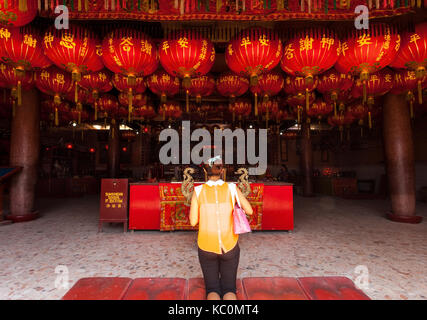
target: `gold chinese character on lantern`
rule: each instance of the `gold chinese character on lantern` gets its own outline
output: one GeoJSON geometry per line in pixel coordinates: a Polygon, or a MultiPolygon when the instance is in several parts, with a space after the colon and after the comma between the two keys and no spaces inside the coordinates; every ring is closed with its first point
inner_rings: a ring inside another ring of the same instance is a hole
{"type": "Polygon", "coordinates": [[[408,77],[406,77],[410,80],[414,80],[416,79],[416,75],[414,71],[408,71],[407,74],[408,77]]]}
{"type": "Polygon", "coordinates": [[[31,34],[25,34],[24,37],[23,43],[31,47],[35,48],[37,43],[37,39],[33,38],[31,34]]]}
{"type": "Polygon", "coordinates": [[[63,85],[65,83],[64,76],[64,75],[59,73],[56,75],[56,79],[55,77],[54,82],[58,82],[56,83],[63,85]]]}
{"type": "Polygon", "coordinates": [[[304,51],[311,50],[312,48],[312,44],[314,40],[313,38],[309,38],[308,35],[304,38],[300,38],[299,42],[300,44],[300,51],[304,51]]]}
{"type": "Polygon", "coordinates": [[[0,30],[0,38],[5,39],[7,41],[8,41],[11,35],[8,29],[2,28],[0,30]]]}
{"type": "Polygon", "coordinates": [[[267,38],[265,34],[264,33],[261,37],[260,35],[259,41],[262,47],[263,46],[269,46],[270,44],[270,40],[268,39],[267,38]]]}
{"type": "Polygon", "coordinates": [[[152,45],[146,40],[141,40],[141,51],[147,53],[145,54],[151,55],[152,47],[152,45]]]}
{"type": "Polygon", "coordinates": [[[415,43],[420,39],[420,36],[419,35],[415,33],[416,34],[411,35],[410,39],[410,43],[416,42],[415,43]]]}
{"type": "Polygon", "coordinates": [[[170,76],[167,74],[163,74],[162,77],[162,81],[167,82],[171,81],[170,80],[170,76]]]}
{"type": "Polygon", "coordinates": [[[156,83],[158,82],[158,78],[157,75],[153,74],[151,78],[151,82],[156,83]]]}
{"type": "Polygon", "coordinates": [[[379,80],[378,76],[374,74],[375,75],[372,75],[370,80],[374,85],[379,82],[379,80]]]}
{"type": "Polygon", "coordinates": [[[210,62],[211,60],[213,62],[215,58],[215,49],[213,46],[210,58],[210,62]]]}
{"type": "Polygon", "coordinates": [[[44,40],[44,44],[45,42],[46,47],[52,47],[52,43],[54,39],[53,35],[49,32],[49,33],[45,35],[44,40]]]}
{"type": "Polygon", "coordinates": [[[294,44],[289,44],[289,45],[285,47],[285,55],[288,60],[293,58],[294,56],[293,52],[296,50],[292,48],[292,45],[294,44]]]}
{"type": "Polygon", "coordinates": [[[132,37],[123,37],[121,40],[121,41],[120,45],[125,52],[129,52],[132,48],[133,44],[132,41],[132,37]]]}
{"type": "Polygon", "coordinates": [[[249,38],[250,37],[243,37],[241,42],[241,46],[244,46],[246,50],[247,46],[247,45],[251,44],[251,42],[249,38]]]}
{"type": "Polygon", "coordinates": [[[234,54],[233,53],[232,44],[229,44],[227,48],[228,52],[228,53],[230,56],[234,54]]]}
{"type": "Polygon", "coordinates": [[[400,49],[400,45],[401,39],[399,34],[397,35],[398,37],[398,39],[397,39],[395,47],[395,51],[398,51],[400,49]]]}
{"type": "Polygon", "coordinates": [[[76,44],[74,41],[74,35],[72,34],[64,33],[61,38],[60,45],[65,47],[69,49],[73,49],[76,45],[76,44]]]}
{"type": "Polygon", "coordinates": [[[162,45],[162,49],[163,51],[167,51],[167,50],[169,47],[168,41],[164,41],[162,45]]]}
{"type": "Polygon", "coordinates": [[[106,74],[102,73],[99,73],[98,76],[101,81],[105,81],[107,77],[106,74]]]}
{"type": "Polygon", "coordinates": [[[340,48],[340,53],[342,53],[345,57],[345,52],[349,49],[348,46],[347,42],[343,42],[340,48]]]}
{"type": "Polygon", "coordinates": [[[118,66],[122,66],[122,64],[120,60],[117,56],[113,56],[113,60],[115,61],[118,66]]]}
{"type": "Polygon", "coordinates": [[[366,45],[370,45],[372,44],[370,35],[366,34],[361,35],[363,36],[359,36],[359,39],[357,41],[359,45],[359,47],[366,45]]]}
{"type": "Polygon", "coordinates": [[[385,82],[391,82],[392,80],[392,75],[391,74],[387,74],[383,77],[385,78],[385,82]]]}
{"type": "Polygon", "coordinates": [[[321,44],[322,48],[325,48],[327,45],[328,51],[334,43],[334,39],[332,38],[328,38],[324,36],[323,36],[321,40],[321,44]]]}
{"type": "Polygon", "coordinates": [[[376,61],[380,61],[384,55],[384,51],[380,51],[379,55],[376,57],[376,61]]]}
{"type": "Polygon", "coordinates": [[[186,37],[182,37],[178,39],[178,44],[179,44],[181,48],[188,48],[188,39],[186,37]]]}

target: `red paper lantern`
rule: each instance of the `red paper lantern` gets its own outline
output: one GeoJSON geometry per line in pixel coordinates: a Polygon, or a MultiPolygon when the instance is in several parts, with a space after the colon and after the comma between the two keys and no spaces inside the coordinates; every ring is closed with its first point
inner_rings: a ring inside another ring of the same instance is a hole
{"type": "Polygon", "coordinates": [[[416,72],[411,70],[404,69],[400,69],[394,73],[393,78],[393,88],[389,91],[395,94],[400,94],[404,93],[406,95],[406,99],[409,103],[410,107],[410,113],[412,119],[414,116],[414,109],[413,104],[415,101],[415,97],[414,92],[417,90],[419,81],[416,76],[416,72]]]}
{"type": "Polygon", "coordinates": [[[57,29],[53,26],[46,31],[43,41],[44,47],[44,52],[49,59],[58,67],[72,73],[72,80],[78,82],[81,78],[81,74],[87,73],[91,70],[95,70],[94,66],[88,64],[95,63],[92,58],[96,51],[97,40],[94,33],[80,26],[70,24],[68,29],[57,29]]]}
{"type": "Polygon", "coordinates": [[[364,119],[368,116],[369,110],[369,109],[367,106],[360,102],[358,102],[347,107],[347,111],[354,119],[358,120],[359,125],[363,125],[363,123],[364,119]]]}
{"type": "Polygon", "coordinates": [[[171,97],[175,95],[179,92],[180,85],[179,78],[171,76],[166,72],[162,70],[159,70],[147,78],[147,84],[151,91],[155,94],[161,96],[161,103],[166,102],[167,96],[171,97]]]}
{"type": "Polygon", "coordinates": [[[427,22],[416,25],[415,32],[407,32],[403,34],[400,49],[394,60],[390,65],[391,67],[398,68],[406,68],[415,71],[417,80],[418,92],[418,98],[419,104],[422,104],[422,83],[426,80],[427,72],[426,74],[427,62],[427,22]]]}
{"type": "Polygon", "coordinates": [[[232,111],[233,117],[233,123],[235,120],[235,115],[237,115],[239,119],[239,121],[241,120],[243,116],[249,116],[252,108],[252,105],[250,100],[245,98],[237,98],[233,103],[232,101],[229,105],[229,109],[231,113],[232,111]]]}
{"type": "MultiPolygon", "coordinates": [[[[310,105],[310,100],[312,99],[312,95],[310,93],[316,89],[318,82],[318,78],[319,77],[315,76],[312,81],[307,82],[303,77],[298,77],[290,76],[285,79],[284,87],[284,91],[288,94],[295,97],[297,102],[301,101],[301,99],[305,98],[305,109],[308,110],[310,105]]],[[[300,116],[303,114],[300,112],[304,111],[300,108],[304,105],[302,104],[298,104],[298,124],[301,119],[300,116]]]]}
{"type": "Polygon", "coordinates": [[[242,31],[239,35],[229,42],[225,54],[225,60],[229,68],[235,73],[250,78],[251,85],[256,85],[258,80],[258,76],[265,72],[269,71],[276,67],[279,63],[283,53],[282,47],[282,43],[277,34],[271,30],[262,28],[250,28],[242,31]]]}
{"type": "Polygon", "coordinates": [[[366,94],[368,97],[366,101],[370,107],[374,104],[374,97],[377,96],[383,95],[389,91],[390,91],[393,85],[393,74],[390,69],[386,68],[370,75],[367,80],[363,81],[362,85],[362,81],[358,79],[355,83],[352,92],[353,97],[359,97],[363,94],[366,94]]]}
{"type": "Polygon", "coordinates": [[[102,45],[102,59],[106,67],[115,73],[125,75],[129,80],[129,85],[133,85],[137,77],[142,77],[147,76],[154,72],[158,66],[158,55],[156,46],[150,38],[141,31],[127,28],[122,28],[114,31],[104,38],[102,45]]]}
{"type": "Polygon", "coordinates": [[[257,99],[258,95],[263,96],[263,101],[266,102],[268,101],[269,97],[277,95],[281,91],[284,86],[284,79],[281,73],[276,71],[272,71],[263,74],[258,77],[258,81],[257,85],[252,85],[250,88],[251,92],[255,95],[255,116],[259,115],[258,114],[258,106],[257,99]]]}
{"type": "Polygon", "coordinates": [[[346,95],[348,91],[353,85],[353,79],[351,74],[345,74],[339,73],[333,69],[331,69],[319,76],[319,82],[318,80],[317,90],[325,96],[325,100],[327,101],[329,100],[333,102],[334,108],[334,115],[337,111],[336,108],[337,102],[339,98],[342,94],[346,95]]]}
{"type": "MultiPolygon", "coordinates": [[[[144,94],[139,94],[141,93],[132,96],[132,105],[135,107],[140,107],[146,105],[148,101],[148,97],[144,94]]],[[[119,103],[123,106],[128,106],[129,104],[129,98],[130,98],[128,94],[124,92],[121,92],[118,97],[119,103]]]]}
{"type": "Polygon", "coordinates": [[[344,126],[349,125],[354,121],[354,119],[353,115],[349,112],[340,112],[340,113],[336,115],[332,115],[328,117],[328,123],[333,127],[337,127],[339,128],[341,140],[343,139],[343,132],[344,126]]]}
{"type": "Polygon", "coordinates": [[[331,30],[315,27],[317,28],[311,28],[300,31],[290,40],[286,43],[283,56],[281,62],[281,69],[294,76],[303,76],[309,82],[313,82],[313,77],[324,72],[332,67],[337,61],[339,54],[339,40],[331,30]]]}
{"type": "Polygon", "coordinates": [[[186,100],[187,112],[189,112],[189,101],[188,97],[191,95],[196,97],[196,103],[201,103],[201,101],[202,97],[211,95],[214,92],[215,88],[215,80],[212,75],[208,74],[206,75],[191,79],[191,83],[189,88],[187,89],[186,90],[186,100]]]}
{"type": "Polygon", "coordinates": [[[53,101],[49,99],[50,100],[44,100],[41,104],[41,109],[42,115],[45,114],[47,115],[46,120],[50,120],[54,122],[55,126],[64,125],[71,120],[70,111],[70,107],[68,103],[69,102],[62,102],[58,104],[53,101]]]}
{"type": "Polygon", "coordinates": [[[86,111],[75,108],[73,109],[71,109],[70,114],[72,121],[73,121],[79,124],[88,120],[89,119],[89,115],[86,111]]]}
{"type": "Polygon", "coordinates": [[[46,68],[53,63],[43,54],[42,35],[38,30],[30,26],[26,26],[19,28],[0,28],[0,45],[2,48],[2,58],[7,64],[11,65],[19,71],[32,70],[39,68],[46,68]]]}
{"type": "Polygon", "coordinates": [[[19,1],[13,0],[3,0],[0,9],[0,24],[7,26],[18,27],[25,25],[31,22],[37,15],[38,5],[36,0],[23,0],[19,1]]]}
{"type": "Polygon", "coordinates": [[[69,73],[54,66],[49,67],[49,68],[37,71],[35,72],[36,87],[41,91],[49,95],[54,96],[54,102],[58,105],[61,101],[61,97],[65,97],[71,92],[73,88],[73,84],[72,79],[69,73]]]}
{"type": "Polygon", "coordinates": [[[35,84],[32,70],[23,74],[16,72],[16,69],[11,66],[0,63],[0,82],[3,83],[3,86],[9,89],[11,89],[11,93],[12,97],[18,101],[18,106],[20,106],[22,101],[22,90],[29,90],[34,87],[35,84]]]}
{"type": "Polygon", "coordinates": [[[134,111],[134,116],[135,118],[144,120],[153,118],[157,115],[153,106],[151,105],[146,104],[139,107],[136,107],[134,111]]]}
{"type": "Polygon", "coordinates": [[[307,116],[310,118],[316,118],[320,121],[323,117],[329,114],[333,111],[333,105],[322,100],[318,99],[313,102],[308,110],[306,110],[307,116]]]}
{"type": "Polygon", "coordinates": [[[248,79],[238,75],[231,72],[226,72],[221,74],[217,80],[216,84],[216,88],[219,93],[220,94],[233,100],[238,97],[246,93],[249,87],[249,83],[248,79]]]}
{"type": "Polygon", "coordinates": [[[96,72],[100,71],[105,67],[102,58],[102,52],[103,54],[102,48],[102,44],[99,43],[97,38],[96,41],[96,47],[95,51],[89,53],[88,60],[87,64],[88,68],[87,70],[90,72],[96,72]]]}
{"type": "Polygon", "coordinates": [[[103,117],[105,118],[112,117],[110,118],[115,118],[119,116],[119,103],[116,97],[110,94],[101,94],[98,100],[98,106],[99,110],[103,113],[103,117]]]}
{"type": "Polygon", "coordinates": [[[159,49],[160,62],[165,71],[171,75],[176,76],[182,79],[184,88],[189,88],[191,84],[190,79],[195,77],[199,77],[207,74],[212,67],[215,59],[215,49],[211,41],[192,30],[179,30],[168,35],[166,39],[161,42],[159,49]]]}
{"type": "MultiPolygon", "coordinates": [[[[359,30],[355,29],[341,44],[340,52],[340,56],[335,66],[338,71],[345,74],[350,73],[354,75],[360,75],[360,79],[364,88],[367,81],[370,73],[374,73],[382,69],[392,62],[395,58],[400,46],[400,35],[396,33],[387,24],[371,23],[369,30],[363,29],[359,30]]],[[[366,90],[364,89],[363,97],[366,102],[366,90]]]]}
{"type": "Polygon", "coordinates": [[[180,118],[182,114],[182,110],[180,105],[178,102],[174,101],[168,101],[165,103],[160,105],[159,110],[159,115],[160,113],[163,117],[163,121],[167,118],[168,118],[170,122],[172,119],[176,119],[180,118]]]}
{"type": "Polygon", "coordinates": [[[128,102],[128,108],[129,122],[131,118],[133,106],[132,104],[133,100],[133,95],[136,94],[145,92],[146,88],[146,85],[143,77],[135,77],[132,81],[128,81],[129,77],[124,76],[120,74],[115,74],[112,81],[115,88],[121,92],[125,92],[129,95],[128,102]]]}
{"type": "Polygon", "coordinates": [[[79,85],[87,90],[92,92],[91,96],[88,97],[87,100],[88,103],[93,103],[95,112],[94,116],[94,120],[97,120],[98,114],[98,102],[99,94],[102,93],[109,92],[113,88],[111,80],[111,74],[108,70],[104,69],[96,72],[92,72],[88,74],[84,75],[79,83],[79,85]]]}

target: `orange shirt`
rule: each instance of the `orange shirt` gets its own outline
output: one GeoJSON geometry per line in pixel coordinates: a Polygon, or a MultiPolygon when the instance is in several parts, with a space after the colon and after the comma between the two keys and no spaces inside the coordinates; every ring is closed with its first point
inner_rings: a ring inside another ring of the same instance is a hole
{"type": "Polygon", "coordinates": [[[192,225],[196,225],[199,221],[198,245],[201,250],[222,254],[221,247],[224,253],[230,251],[237,243],[238,239],[238,235],[234,234],[233,229],[233,199],[228,184],[221,180],[215,182],[210,181],[196,188],[200,188],[196,191],[198,211],[190,210],[190,221],[192,225]],[[194,212],[199,212],[197,217],[194,212]]]}

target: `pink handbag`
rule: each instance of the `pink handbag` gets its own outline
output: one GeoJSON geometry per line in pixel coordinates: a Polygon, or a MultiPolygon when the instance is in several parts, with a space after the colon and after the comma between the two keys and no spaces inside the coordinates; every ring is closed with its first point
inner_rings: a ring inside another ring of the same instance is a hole
{"type": "Polygon", "coordinates": [[[241,234],[249,232],[251,232],[251,229],[244,210],[238,205],[237,201],[236,199],[233,214],[233,230],[235,234],[241,234]]]}

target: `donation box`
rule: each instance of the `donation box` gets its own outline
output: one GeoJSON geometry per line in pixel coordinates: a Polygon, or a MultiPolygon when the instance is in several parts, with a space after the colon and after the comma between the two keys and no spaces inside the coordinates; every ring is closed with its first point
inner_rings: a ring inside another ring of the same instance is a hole
{"type": "Polygon", "coordinates": [[[124,232],[128,231],[127,230],[127,225],[128,217],[127,219],[128,205],[128,179],[102,179],[101,182],[100,213],[98,231],[98,232],[102,231],[102,225],[105,221],[111,223],[115,222],[124,223],[124,232]]]}

